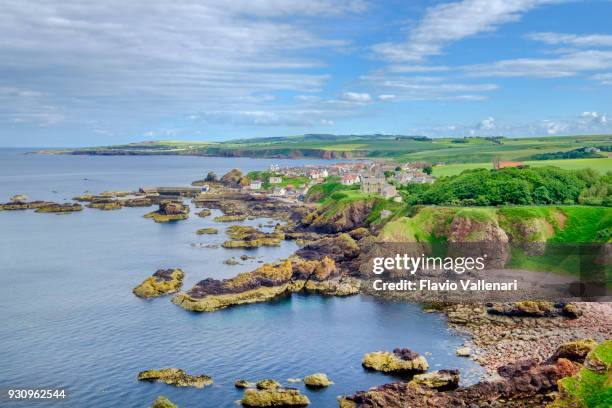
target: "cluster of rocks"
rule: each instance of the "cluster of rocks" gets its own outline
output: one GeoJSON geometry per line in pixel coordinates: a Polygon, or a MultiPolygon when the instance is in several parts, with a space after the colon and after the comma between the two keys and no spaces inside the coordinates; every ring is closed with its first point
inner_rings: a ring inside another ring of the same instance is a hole
{"type": "Polygon", "coordinates": [[[144,298],[154,298],[174,293],[178,291],[182,285],[184,277],[184,272],[180,269],[176,268],[174,269],[162,269],[158,270],[151,276],[147,278],[139,285],[133,289],[133,292],[136,296],[144,298]]]}
{"type": "Polygon", "coordinates": [[[163,368],[158,370],[148,370],[140,372],[137,376],[138,381],[157,382],[161,382],[178,387],[190,387],[201,388],[213,384],[213,380],[212,377],[205,375],[190,375],[183,370],[178,368],[163,368]]]}
{"type": "Polygon", "coordinates": [[[416,372],[425,372],[429,367],[427,360],[422,356],[412,350],[405,348],[395,348],[393,352],[379,351],[366,354],[363,359],[362,364],[365,368],[386,373],[399,374],[413,374],[416,372]]]}
{"type": "Polygon", "coordinates": [[[142,193],[136,192],[114,191],[106,191],[97,195],[89,194],[85,194],[74,197],[73,200],[81,202],[88,202],[87,207],[90,208],[103,210],[107,211],[118,210],[124,207],[148,207],[152,205],[157,197],[152,197],[142,193]]]}
{"type": "Polygon", "coordinates": [[[28,196],[20,194],[12,197],[8,203],[0,203],[0,210],[5,210],[9,211],[33,209],[39,213],[69,213],[83,210],[83,206],[77,203],[58,203],[46,201],[28,201],[28,196]]]}
{"type": "MultiPolygon", "coordinates": [[[[295,407],[302,407],[310,404],[308,397],[300,393],[297,388],[283,387],[278,381],[271,379],[264,379],[254,383],[241,379],[234,383],[235,387],[241,389],[245,389],[243,397],[240,401],[243,406],[248,407],[268,407],[272,406],[295,407]]],[[[307,388],[318,389],[328,387],[334,383],[323,373],[316,373],[304,377],[303,381],[307,388]]]]}
{"type": "Polygon", "coordinates": [[[425,374],[417,375],[409,382],[393,382],[365,391],[360,391],[350,396],[339,397],[340,408],[369,408],[432,407],[507,406],[517,407],[534,406],[543,406],[556,396],[550,393],[556,391],[559,380],[572,376],[578,373],[586,357],[593,347],[593,342],[587,342],[568,344],[561,347],[548,360],[541,362],[535,359],[522,360],[499,367],[497,371],[497,378],[465,387],[459,387],[459,374],[457,370],[442,370],[425,374]]]}
{"type": "Polygon", "coordinates": [[[159,203],[159,207],[157,211],[151,212],[144,215],[145,218],[152,218],[154,221],[159,223],[183,220],[187,219],[189,216],[189,206],[182,203],[178,201],[164,200],[159,203]]]}

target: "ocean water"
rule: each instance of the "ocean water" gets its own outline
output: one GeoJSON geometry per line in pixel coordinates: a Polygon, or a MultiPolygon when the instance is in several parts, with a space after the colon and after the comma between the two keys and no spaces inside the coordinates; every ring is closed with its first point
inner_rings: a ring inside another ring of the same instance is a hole
{"type": "MultiPolygon", "coordinates": [[[[362,296],[337,298],[298,294],[268,303],[243,306],[205,314],[187,312],[172,304],[169,297],[147,300],[136,298],[130,290],[158,268],[181,267],[186,273],[185,289],[205,277],[226,278],[291,254],[297,247],[288,241],[279,248],[263,248],[249,251],[201,248],[192,244],[222,243],[224,236],[196,236],[196,229],[212,225],[222,230],[230,224],[215,223],[211,218],[193,217],[175,224],[157,224],[141,216],[151,208],[126,208],[108,212],[89,209],[67,215],[39,214],[29,211],[0,211],[0,291],[2,323],[0,329],[0,407],[148,407],[158,395],[165,395],[181,407],[234,407],[243,393],[233,387],[234,380],[274,378],[286,385],[299,387],[310,398],[312,407],[337,407],[336,397],[395,380],[389,376],[364,370],[360,364],[364,353],[404,346],[427,355],[432,369],[460,368],[464,383],[475,382],[483,372],[473,361],[456,357],[454,351],[465,339],[448,329],[442,315],[422,313],[418,305],[388,302],[362,296]],[[190,373],[211,375],[216,383],[203,389],[176,388],[163,384],[139,383],[135,377],[140,370],[177,366],[190,373]],[[70,396],[64,401],[7,401],[7,388],[65,388],[70,396]],[[306,390],[301,383],[291,384],[285,380],[317,372],[325,372],[336,384],[321,391],[306,390]],[[245,253],[256,258],[242,265],[228,266],[222,260],[245,253]]],[[[274,160],[180,157],[106,157],[23,155],[23,150],[0,150],[0,201],[6,201],[14,194],[27,194],[30,198],[62,201],[85,191],[128,190],[157,185],[187,185],[212,170],[221,175],[235,166],[247,170],[266,169],[274,160]]],[[[254,226],[267,221],[262,219],[247,221],[254,226]]],[[[294,160],[279,162],[283,165],[301,163],[294,160]]]]}

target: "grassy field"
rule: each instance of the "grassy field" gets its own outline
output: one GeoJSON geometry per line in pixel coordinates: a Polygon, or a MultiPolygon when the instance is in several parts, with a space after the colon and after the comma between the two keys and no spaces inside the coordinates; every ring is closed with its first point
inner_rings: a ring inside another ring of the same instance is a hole
{"type": "Polygon", "coordinates": [[[309,135],[236,140],[224,142],[206,142],[169,140],[142,142],[122,145],[66,150],[62,152],[76,154],[168,154],[189,155],[300,158],[370,158],[391,159],[404,162],[424,161],[434,163],[490,163],[495,157],[504,160],[527,160],[534,154],[566,152],[586,147],[612,147],[612,135],[516,138],[440,138],[432,139],[416,136],[377,135],[309,135]]]}
{"type": "MultiPolygon", "coordinates": [[[[570,170],[577,170],[586,168],[590,168],[598,171],[602,174],[612,170],[612,158],[592,158],[590,159],[577,159],[555,160],[525,161],[524,164],[534,167],[553,166],[570,170]]],[[[481,162],[477,163],[462,163],[433,166],[433,175],[437,177],[450,176],[458,174],[465,170],[479,168],[483,168],[492,169],[492,162],[481,162]]]]}

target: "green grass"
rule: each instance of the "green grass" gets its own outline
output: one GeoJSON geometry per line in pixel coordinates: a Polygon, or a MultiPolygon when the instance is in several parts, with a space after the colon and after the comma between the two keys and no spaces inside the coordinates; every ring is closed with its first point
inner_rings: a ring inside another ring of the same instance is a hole
{"type": "MultiPolygon", "coordinates": [[[[577,170],[586,168],[590,168],[598,171],[602,174],[612,170],[612,158],[593,158],[589,159],[576,159],[554,160],[526,161],[522,163],[534,167],[553,166],[569,170],[577,170]]],[[[465,170],[479,168],[493,169],[492,162],[479,162],[475,163],[465,163],[438,165],[433,167],[433,175],[437,177],[450,176],[459,174],[465,170]]]]}

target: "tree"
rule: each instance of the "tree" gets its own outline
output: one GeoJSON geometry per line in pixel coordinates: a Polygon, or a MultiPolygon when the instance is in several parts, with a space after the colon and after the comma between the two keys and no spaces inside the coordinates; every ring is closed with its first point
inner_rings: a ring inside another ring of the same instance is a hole
{"type": "Polygon", "coordinates": [[[218,178],[216,174],[214,172],[210,171],[206,176],[205,181],[210,182],[214,182],[218,180],[218,178]]]}
{"type": "Polygon", "coordinates": [[[423,168],[423,172],[429,175],[431,175],[433,170],[432,166],[427,166],[423,168]]]}

